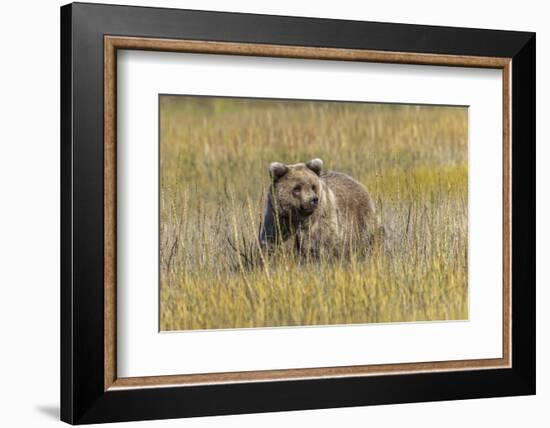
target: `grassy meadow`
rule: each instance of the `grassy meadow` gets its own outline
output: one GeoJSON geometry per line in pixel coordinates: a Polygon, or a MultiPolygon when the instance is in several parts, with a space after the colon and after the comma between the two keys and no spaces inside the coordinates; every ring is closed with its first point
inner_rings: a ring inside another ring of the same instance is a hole
{"type": "Polygon", "coordinates": [[[468,315],[467,256],[468,188],[467,145],[468,137],[467,108],[451,107],[239,99],[175,96],[160,96],[160,330],[179,330],[449,320],[466,319],[468,315]],[[272,160],[287,163],[303,162],[316,157],[322,158],[326,168],[347,173],[367,187],[386,228],[386,243],[366,258],[353,255],[345,260],[299,261],[285,246],[269,257],[260,250],[257,238],[269,182],[267,167],[272,160]]]}

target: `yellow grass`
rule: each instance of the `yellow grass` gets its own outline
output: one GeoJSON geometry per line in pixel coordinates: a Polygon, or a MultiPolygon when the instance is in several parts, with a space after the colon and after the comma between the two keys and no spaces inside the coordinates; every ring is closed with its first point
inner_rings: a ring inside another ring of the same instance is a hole
{"type": "Polygon", "coordinates": [[[366,104],[225,99],[162,96],[160,104],[161,147],[160,244],[161,267],[160,316],[161,330],[174,330],[444,320],[467,319],[467,108],[366,104]],[[287,247],[270,257],[260,251],[257,237],[268,182],[267,165],[273,161],[291,163],[302,162],[316,157],[322,158],[327,168],[345,172],[362,182],[369,190],[387,230],[387,243],[365,259],[354,255],[345,260],[300,261],[295,259],[287,247]]]}

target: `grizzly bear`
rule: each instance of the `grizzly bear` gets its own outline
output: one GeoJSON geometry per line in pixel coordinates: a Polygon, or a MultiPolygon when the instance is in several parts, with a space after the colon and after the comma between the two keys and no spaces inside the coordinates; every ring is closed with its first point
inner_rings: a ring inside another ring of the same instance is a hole
{"type": "Polygon", "coordinates": [[[330,171],[324,172],[322,159],[314,159],[307,162],[290,165],[274,162],[269,165],[270,185],[268,191],[265,211],[260,228],[259,239],[261,246],[267,250],[273,250],[276,246],[293,239],[295,252],[299,255],[312,256],[349,254],[349,251],[368,252],[375,243],[383,238],[383,229],[368,192],[363,185],[344,173],[330,171]]]}

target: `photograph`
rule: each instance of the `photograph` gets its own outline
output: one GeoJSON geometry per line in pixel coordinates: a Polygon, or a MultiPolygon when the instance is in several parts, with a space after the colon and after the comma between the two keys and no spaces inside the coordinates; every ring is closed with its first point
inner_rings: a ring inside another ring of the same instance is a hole
{"type": "MultiPolygon", "coordinates": [[[[425,414],[490,415],[492,425],[517,426],[525,415],[541,416],[540,381],[548,374],[538,369],[537,256],[539,207],[537,200],[537,74],[537,49],[545,35],[540,17],[516,7],[498,14],[493,6],[470,14],[468,7],[434,17],[434,6],[390,7],[381,3],[346,12],[346,8],[266,8],[160,5],[72,3],[28,15],[48,23],[40,40],[51,36],[53,50],[38,49],[15,63],[19,79],[6,79],[15,97],[10,110],[26,113],[30,103],[57,100],[60,108],[38,108],[31,123],[28,114],[16,114],[11,141],[38,141],[34,151],[26,144],[7,144],[23,154],[7,157],[34,190],[47,183],[52,191],[27,192],[12,172],[7,188],[20,196],[13,211],[24,223],[5,222],[15,239],[9,254],[22,254],[26,266],[15,266],[11,289],[22,289],[28,295],[5,299],[14,309],[5,324],[19,323],[12,336],[21,344],[21,331],[34,331],[37,319],[48,321],[44,311],[56,312],[31,345],[57,344],[46,360],[30,366],[32,378],[48,380],[33,386],[32,412],[28,401],[15,406],[10,419],[35,427],[43,420],[73,424],[161,422],[179,418],[243,425],[239,418],[252,419],[250,426],[345,425],[367,419],[387,425],[389,407],[395,422],[425,421],[425,414]],[[23,72],[50,60],[56,63],[35,80],[23,72]],[[29,300],[29,287],[19,286],[30,270],[40,294],[29,300]],[[59,287],[58,293],[42,286],[53,265],[59,287]],[[26,239],[30,226],[51,235],[40,249],[34,232],[26,239]],[[43,216],[44,198],[52,200],[54,227],[43,216]],[[22,317],[19,302],[34,304],[32,317],[22,317]],[[21,96],[21,87],[29,86],[45,96],[21,96]],[[55,171],[50,184],[41,170],[55,171]],[[320,422],[295,422],[303,416],[320,422]],[[44,143],[58,140],[58,150],[44,143]]],[[[14,374],[10,389],[28,387],[14,374]]],[[[26,43],[8,43],[8,50],[30,45],[31,36],[26,43]]],[[[456,426],[472,422],[459,417],[456,426]]]]}
{"type": "Polygon", "coordinates": [[[468,106],[399,104],[321,100],[273,99],[191,95],[159,94],[159,331],[176,331],[468,320],[468,106]]]}

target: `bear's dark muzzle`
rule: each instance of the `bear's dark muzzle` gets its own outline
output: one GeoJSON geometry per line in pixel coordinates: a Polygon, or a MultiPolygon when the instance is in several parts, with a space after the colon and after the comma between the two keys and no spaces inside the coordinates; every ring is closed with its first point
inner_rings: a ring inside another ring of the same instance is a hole
{"type": "Polygon", "coordinates": [[[316,196],[312,198],[306,203],[301,206],[299,211],[301,216],[306,217],[312,214],[318,206],[319,200],[320,199],[316,196]]]}

